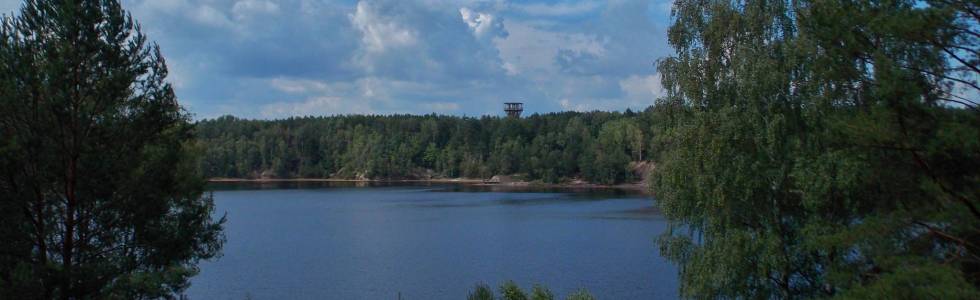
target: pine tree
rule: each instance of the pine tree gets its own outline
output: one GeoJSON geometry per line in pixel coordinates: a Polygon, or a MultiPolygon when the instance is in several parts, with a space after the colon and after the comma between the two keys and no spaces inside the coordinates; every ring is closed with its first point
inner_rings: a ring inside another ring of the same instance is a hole
{"type": "Polygon", "coordinates": [[[80,1],[26,0],[18,16],[4,16],[0,30],[0,229],[0,299],[24,299],[153,298],[174,296],[187,287],[188,278],[196,273],[196,262],[219,254],[223,241],[221,220],[212,219],[213,199],[204,193],[204,182],[198,171],[197,147],[193,145],[188,117],[181,109],[170,85],[165,82],[168,70],[157,46],[149,42],[117,1],[80,1]]]}

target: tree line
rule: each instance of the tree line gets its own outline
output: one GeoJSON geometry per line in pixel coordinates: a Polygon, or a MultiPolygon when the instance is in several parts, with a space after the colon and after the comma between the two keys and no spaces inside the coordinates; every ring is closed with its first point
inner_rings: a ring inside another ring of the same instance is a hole
{"type": "Polygon", "coordinates": [[[204,175],[211,177],[259,178],[338,178],[379,179],[428,178],[488,178],[492,176],[517,174],[524,179],[553,183],[580,178],[594,183],[613,184],[639,179],[632,162],[643,161],[650,153],[652,113],[646,112],[600,112],[535,114],[525,118],[490,117],[466,117],[435,115],[352,115],[321,117],[301,117],[278,120],[248,120],[227,116],[199,121],[196,125],[196,135],[204,152],[201,168],[204,175]]]}
{"type": "MultiPolygon", "coordinates": [[[[518,284],[509,280],[500,285],[499,290],[500,297],[496,297],[491,287],[485,283],[478,283],[467,296],[466,300],[493,300],[497,299],[506,300],[553,300],[557,298],[551,290],[544,286],[536,284],[531,289],[530,294],[526,293],[518,284]]],[[[585,289],[581,289],[568,295],[565,300],[595,300],[596,298],[585,289]]]]}

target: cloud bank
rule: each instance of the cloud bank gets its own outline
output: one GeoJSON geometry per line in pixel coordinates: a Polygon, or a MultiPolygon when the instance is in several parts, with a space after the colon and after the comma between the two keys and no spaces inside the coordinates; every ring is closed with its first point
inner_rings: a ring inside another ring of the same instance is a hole
{"type": "MultiPolygon", "coordinates": [[[[249,118],[281,118],[307,115],[425,113],[468,115],[501,115],[502,101],[523,101],[528,112],[644,109],[661,94],[654,61],[670,53],[665,34],[669,21],[669,1],[529,1],[371,0],[349,1],[304,0],[123,0],[123,5],[142,25],[145,33],[160,45],[171,69],[170,81],[174,83],[180,101],[199,119],[229,114],[249,118]]],[[[0,0],[0,10],[9,11],[19,7],[19,0],[0,0]]]]}

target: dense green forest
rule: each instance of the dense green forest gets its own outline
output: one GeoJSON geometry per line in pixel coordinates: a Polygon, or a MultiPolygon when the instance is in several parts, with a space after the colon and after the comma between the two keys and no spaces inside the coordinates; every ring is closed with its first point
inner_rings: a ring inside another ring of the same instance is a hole
{"type": "Polygon", "coordinates": [[[344,116],[292,118],[281,120],[245,120],[229,116],[201,121],[196,125],[196,133],[206,153],[201,166],[204,174],[210,177],[341,178],[399,179],[404,178],[485,178],[501,174],[517,174],[526,179],[553,183],[579,178],[591,182],[607,184],[619,183],[638,179],[633,162],[643,161],[651,151],[650,144],[654,119],[651,111],[642,112],[572,112],[537,114],[524,118],[442,116],[438,115],[344,116]]]}

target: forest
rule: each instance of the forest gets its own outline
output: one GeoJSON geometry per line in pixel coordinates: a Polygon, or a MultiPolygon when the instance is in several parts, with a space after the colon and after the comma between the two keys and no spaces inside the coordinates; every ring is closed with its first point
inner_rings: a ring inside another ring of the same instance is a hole
{"type": "Polygon", "coordinates": [[[196,125],[196,134],[204,155],[201,164],[202,173],[209,177],[248,178],[428,179],[433,178],[488,178],[495,175],[516,175],[523,180],[555,183],[578,179],[601,184],[616,184],[640,179],[633,163],[645,160],[653,150],[648,145],[652,139],[653,111],[627,112],[569,112],[536,114],[523,118],[484,116],[479,118],[437,115],[352,115],[321,117],[301,117],[278,120],[248,120],[227,116],[199,121],[196,125]]]}

